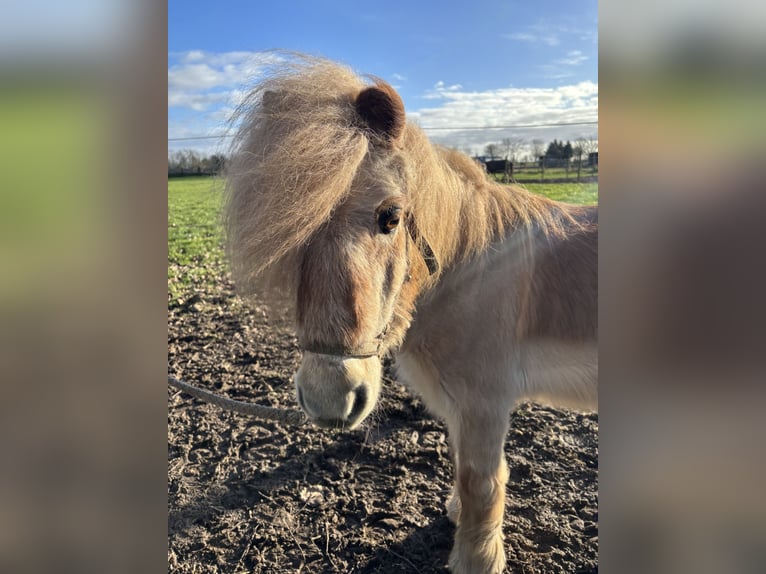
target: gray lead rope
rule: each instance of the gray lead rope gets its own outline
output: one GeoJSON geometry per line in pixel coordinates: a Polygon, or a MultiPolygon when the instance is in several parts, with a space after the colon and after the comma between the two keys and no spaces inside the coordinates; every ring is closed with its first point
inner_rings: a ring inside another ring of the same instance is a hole
{"type": "Polygon", "coordinates": [[[266,420],[270,420],[291,425],[302,425],[307,421],[307,417],[300,411],[268,407],[247,402],[233,400],[194,386],[168,375],[168,384],[181,390],[186,393],[206,402],[216,405],[224,409],[266,420]]]}

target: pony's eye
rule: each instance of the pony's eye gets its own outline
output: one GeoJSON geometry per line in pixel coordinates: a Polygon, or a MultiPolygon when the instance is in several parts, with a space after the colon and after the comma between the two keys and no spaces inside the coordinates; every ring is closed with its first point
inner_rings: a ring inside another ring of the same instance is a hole
{"type": "Polygon", "coordinates": [[[380,210],[378,214],[378,224],[381,232],[385,234],[391,233],[399,224],[402,209],[400,206],[392,205],[380,210]]]}

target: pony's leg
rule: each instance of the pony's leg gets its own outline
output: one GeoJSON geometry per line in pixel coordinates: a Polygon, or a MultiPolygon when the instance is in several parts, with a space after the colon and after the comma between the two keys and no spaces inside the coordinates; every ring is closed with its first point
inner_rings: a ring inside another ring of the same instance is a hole
{"type": "Polygon", "coordinates": [[[505,500],[505,488],[508,478],[508,469],[505,460],[503,447],[508,427],[508,416],[504,411],[501,417],[497,412],[471,417],[462,417],[457,430],[457,478],[456,485],[459,498],[459,520],[449,563],[453,574],[498,574],[503,571],[506,561],[503,539],[502,528],[505,500]]]}
{"type": "Polygon", "coordinates": [[[453,524],[457,526],[460,520],[461,504],[457,483],[458,465],[458,455],[456,438],[455,438],[450,431],[449,445],[450,443],[450,452],[455,479],[450,496],[446,505],[446,509],[448,518],[453,524]]]}

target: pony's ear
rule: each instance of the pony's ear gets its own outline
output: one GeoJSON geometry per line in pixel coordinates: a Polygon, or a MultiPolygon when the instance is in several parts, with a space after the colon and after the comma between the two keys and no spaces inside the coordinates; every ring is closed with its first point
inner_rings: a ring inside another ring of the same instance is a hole
{"type": "Polygon", "coordinates": [[[403,102],[397,92],[386,82],[378,80],[374,86],[367,87],[358,94],[355,103],[357,112],[372,132],[384,139],[387,143],[392,144],[400,139],[404,131],[406,115],[403,102]]]}
{"type": "Polygon", "coordinates": [[[269,90],[262,92],[261,106],[265,109],[271,109],[275,107],[279,100],[279,93],[269,90]]]}

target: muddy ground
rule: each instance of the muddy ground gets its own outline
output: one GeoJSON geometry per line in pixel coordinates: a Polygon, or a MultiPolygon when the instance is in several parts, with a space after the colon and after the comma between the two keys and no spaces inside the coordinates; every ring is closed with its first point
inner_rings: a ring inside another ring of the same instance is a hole
{"type": "MultiPolygon", "coordinates": [[[[393,380],[387,381],[379,407],[361,430],[341,433],[307,426],[292,428],[224,412],[171,389],[168,395],[168,571],[181,573],[257,573],[326,572],[355,573],[444,572],[454,532],[444,510],[453,477],[444,424],[432,417],[419,399],[393,380]]],[[[505,447],[510,469],[504,526],[509,573],[595,573],[598,569],[598,417],[524,404],[511,415],[511,429],[505,447]]],[[[268,405],[296,408],[291,379],[301,357],[288,324],[257,304],[244,305],[224,279],[218,288],[206,287],[184,301],[169,304],[169,374],[235,398],[268,405]]]]}

